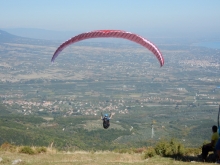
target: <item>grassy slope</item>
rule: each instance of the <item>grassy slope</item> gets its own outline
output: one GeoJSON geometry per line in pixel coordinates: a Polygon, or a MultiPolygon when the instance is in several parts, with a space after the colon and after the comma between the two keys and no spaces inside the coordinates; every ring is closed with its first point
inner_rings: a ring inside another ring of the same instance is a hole
{"type": "MultiPolygon", "coordinates": [[[[186,159],[186,161],[179,161],[169,158],[165,158],[157,156],[152,158],[146,159],[144,160],[142,154],[122,154],[111,152],[82,152],[64,153],[53,151],[55,152],[49,152],[45,154],[31,155],[24,154],[18,153],[4,152],[0,151],[0,156],[3,160],[0,163],[0,164],[11,165],[14,160],[22,159],[21,160],[23,161],[19,164],[26,165],[52,165],[56,164],[69,165],[75,164],[73,165],[119,165],[117,164],[125,165],[129,164],[138,165],[146,165],[144,164],[151,165],[185,165],[191,163],[196,164],[200,164],[202,163],[197,160],[195,161],[191,161],[186,159]]],[[[211,164],[209,163],[203,163],[204,165],[207,164],[211,164]]]]}

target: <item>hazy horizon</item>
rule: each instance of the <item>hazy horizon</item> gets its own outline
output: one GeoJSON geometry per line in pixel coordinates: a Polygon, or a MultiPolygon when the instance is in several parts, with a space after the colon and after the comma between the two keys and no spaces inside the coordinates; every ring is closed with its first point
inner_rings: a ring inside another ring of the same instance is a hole
{"type": "MultiPolygon", "coordinates": [[[[2,1],[0,7],[0,29],[11,31],[17,29],[38,29],[52,31],[70,35],[75,32],[78,33],[102,29],[119,29],[128,31],[149,37],[184,37],[205,38],[220,37],[220,21],[219,17],[220,13],[219,7],[220,5],[220,1],[216,0],[204,1],[196,0],[192,1],[188,0],[184,1],[177,1],[173,0],[165,1],[160,0],[152,1],[147,1],[143,0],[137,1],[127,1],[123,0],[119,1],[114,0],[103,2],[98,0],[90,1],[74,1],[68,0],[64,2],[55,0],[53,1],[42,1],[44,0],[32,1],[23,0],[19,1],[2,1]]],[[[29,33],[27,30],[22,33],[29,33]]]]}

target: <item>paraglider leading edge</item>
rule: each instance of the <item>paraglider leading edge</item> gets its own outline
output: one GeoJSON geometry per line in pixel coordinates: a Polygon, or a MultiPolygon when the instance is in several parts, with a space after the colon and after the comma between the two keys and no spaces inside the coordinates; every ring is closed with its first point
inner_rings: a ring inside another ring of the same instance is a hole
{"type": "Polygon", "coordinates": [[[160,63],[161,68],[164,64],[164,59],[161,52],[159,50],[155,45],[146,39],[140,36],[133,33],[120,30],[95,30],[97,31],[93,31],[79,34],[80,35],[75,36],[61,44],[57,49],[53,55],[51,62],[54,62],[56,58],[60,53],[60,52],[68,46],[72,44],[86,39],[95,38],[106,38],[104,37],[111,38],[121,38],[129,40],[137,43],[143,46],[152,52],[156,57],[160,63]]]}

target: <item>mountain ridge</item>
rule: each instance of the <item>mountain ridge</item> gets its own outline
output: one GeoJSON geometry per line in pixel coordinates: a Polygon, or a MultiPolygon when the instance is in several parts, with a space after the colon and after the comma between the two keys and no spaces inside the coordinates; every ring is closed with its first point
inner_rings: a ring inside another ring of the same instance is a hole
{"type": "Polygon", "coordinates": [[[31,38],[47,40],[60,41],[66,40],[70,38],[70,37],[75,35],[81,32],[77,31],[60,31],[50,30],[34,28],[8,28],[6,29],[2,29],[12,34],[24,37],[31,38]]]}
{"type": "Polygon", "coordinates": [[[0,28],[0,43],[13,43],[26,44],[30,44],[30,43],[34,45],[39,45],[46,44],[50,45],[55,43],[51,40],[39,39],[24,37],[18,35],[12,34],[4,30],[1,30],[0,28]]]}
{"type": "Polygon", "coordinates": [[[8,41],[13,40],[17,38],[19,38],[19,36],[14,35],[0,29],[0,41],[8,41]]]}

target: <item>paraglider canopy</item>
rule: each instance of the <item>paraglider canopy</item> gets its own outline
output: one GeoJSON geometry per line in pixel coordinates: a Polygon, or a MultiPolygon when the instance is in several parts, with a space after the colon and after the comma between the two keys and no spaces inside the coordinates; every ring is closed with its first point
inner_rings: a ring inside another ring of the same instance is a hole
{"type": "Polygon", "coordinates": [[[55,52],[52,57],[51,61],[54,62],[59,53],[68,46],[72,44],[86,39],[95,38],[102,38],[106,37],[111,38],[109,37],[116,38],[121,38],[129,40],[137,43],[143,46],[149,50],[155,55],[159,62],[161,67],[164,65],[164,59],[161,53],[157,47],[152,43],[146,39],[140,36],[133,33],[120,30],[95,30],[97,31],[93,31],[80,34],[68,40],[60,45],[55,52]]]}

